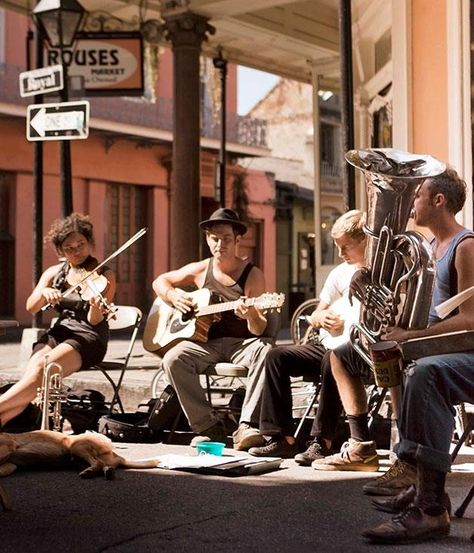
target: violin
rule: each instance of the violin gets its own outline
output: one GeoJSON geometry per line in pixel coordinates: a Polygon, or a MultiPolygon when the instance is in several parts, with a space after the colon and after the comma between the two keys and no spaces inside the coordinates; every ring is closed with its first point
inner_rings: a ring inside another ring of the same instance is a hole
{"type": "Polygon", "coordinates": [[[107,320],[112,319],[116,317],[117,307],[106,299],[105,295],[109,286],[109,280],[103,275],[98,273],[95,269],[99,264],[96,258],[89,256],[81,266],[75,267],[71,267],[68,272],[66,279],[67,283],[78,293],[82,300],[89,301],[93,299],[97,299],[104,312],[107,320]]]}
{"type": "MultiPolygon", "coordinates": [[[[95,264],[88,273],[95,273],[99,277],[104,276],[97,273],[98,269],[102,267],[117,256],[124,251],[140,238],[147,232],[147,228],[145,226],[136,233],[103,261],[97,264],[97,260],[95,258],[91,258],[95,264]]],[[[71,285],[69,289],[62,294],[62,298],[67,297],[82,285],[83,281],[89,280],[87,268],[85,268],[85,272],[83,277],[77,280],[76,284],[71,285]]],[[[113,313],[117,312],[117,308],[108,302],[103,298],[102,294],[105,290],[107,286],[105,286],[104,290],[98,292],[102,297],[101,301],[105,301],[105,305],[113,306],[113,313]]],[[[95,279],[91,279],[92,285],[87,287],[92,289],[93,295],[90,297],[97,297],[97,293],[93,292],[96,286],[95,279]]],[[[51,308],[53,305],[48,303],[40,309],[44,311],[51,308]]],[[[86,264],[89,262],[86,259],[86,264]]],[[[106,277],[103,277],[108,282],[106,277]]]]}

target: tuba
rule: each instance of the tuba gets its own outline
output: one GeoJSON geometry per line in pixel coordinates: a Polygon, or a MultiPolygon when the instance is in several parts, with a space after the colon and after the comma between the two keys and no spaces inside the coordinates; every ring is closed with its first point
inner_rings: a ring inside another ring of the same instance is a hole
{"type": "Polygon", "coordinates": [[[41,430],[49,430],[50,427],[49,422],[50,417],[52,417],[54,431],[61,431],[61,404],[66,398],[64,393],[62,384],[63,374],[62,366],[54,362],[48,363],[48,355],[45,355],[45,364],[43,372],[42,386],[38,390],[37,401],[42,411],[41,426],[41,430]]]}
{"type": "Polygon", "coordinates": [[[367,237],[366,267],[355,273],[351,283],[351,294],[361,302],[360,322],[352,326],[350,337],[353,346],[366,362],[371,364],[368,345],[378,342],[389,326],[399,326],[406,329],[421,329],[427,326],[435,275],[435,263],[429,242],[418,232],[406,230],[417,190],[426,178],[437,176],[445,171],[445,165],[431,156],[412,154],[393,149],[350,150],[345,157],[350,164],[363,171],[367,190],[367,219],[364,231],[367,237]]]}

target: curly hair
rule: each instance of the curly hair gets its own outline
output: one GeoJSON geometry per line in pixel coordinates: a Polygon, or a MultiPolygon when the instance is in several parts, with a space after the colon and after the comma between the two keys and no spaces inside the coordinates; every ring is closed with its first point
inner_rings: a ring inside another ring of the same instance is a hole
{"type": "Polygon", "coordinates": [[[347,234],[354,239],[361,239],[365,237],[363,229],[366,220],[365,213],[359,210],[350,210],[341,216],[335,221],[331,231],[331,236],[333,239],[337,239],[347,234]]]}
{"type": "Polygon", "coordinates": [[[433,199],[436,194],[441,193],[445,197],[447,210],[454,215],[460,211],[463,207],[466,199],[466,183],[451,166],[447,166],[446,170],[440,175],[428,178],[429,186],[430,199],[433,199]]]}
{"type": "Polygon", "coordinates": [[[53,223],[50,230],[45,238],[45,242],[51,242],[59,254],[61,252],[61,248],[63,243],[67,237],[74,233],[79,233],[83,235],[91,245],[94,245],[93,230],[93,226],[88,216],[78,213],[72,213],[72,214],[62,219],[56,219],[53,223]]]}

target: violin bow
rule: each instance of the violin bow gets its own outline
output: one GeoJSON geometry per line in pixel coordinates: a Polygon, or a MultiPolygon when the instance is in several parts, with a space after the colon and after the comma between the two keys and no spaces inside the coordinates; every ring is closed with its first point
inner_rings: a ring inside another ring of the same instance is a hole
{"type": "MultiPolygon", "coordinates": [[[[123,252],[146,233],[148,229],[145,227],[140,230],[123,244],[119,248],[100,263],[94,268],[94,272],[96,271],[123,252]]],[[[90,277],[90,273],[88,273],[74,285],[69,288],[62,294],[62,298],[69,296],[73,292],[83,283],[90,277]]],[[[41,308],[41,311],[45,311],[51,307],[51,304],[47,304],[41,308]]]]}

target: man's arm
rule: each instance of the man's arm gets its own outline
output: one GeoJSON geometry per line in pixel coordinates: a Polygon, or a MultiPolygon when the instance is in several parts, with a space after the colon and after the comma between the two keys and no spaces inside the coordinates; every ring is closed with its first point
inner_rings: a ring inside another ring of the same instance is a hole
{"type": "MultiPolygon", "coordinates": [[[[393,329],[386,335],[386,339],[400,341],[404,341],[411,338],[430,336],[463,330],[474,330],[474,296],[473,296],[460,305],[458,313],[425,329],[419,330],[405,330],[398,328],[393,329]]],[[[474,239],[466,239],[457,246],[455,256],[455,266],[457,273],[457,287],[458,291],[463,291],[474,284],[474,239]]]]}
{"type": "MultiPolygon", "coordinates": [[[[257,336],[262,335],[267,325],[267,320],[264,314],[259,310],[254,307],[246,307],[244,304],[239,305],[235,311],[236,315],[247,320],[248,331],[257,336]]],[[[258,297],[266,291],[265,285],[265,281],[263,273],[259,268],[254,266],[251,270],[246,281],[244,293],[246,297],[258,297]]]]}
{"type": "Polygon", "coordinates": [[[189,312],[193,307],[193,302],[190,296],[177,289],[177,287],[195,286],[199,288],[202,284],[201,279],[202,275],[206,268],[207,264],[207,260],[188,264],[179,269],[167,272],[160,275],[153,281],[153,289],[157,296],[161,297],[165,301],[179,310],[183,312],[189,312]]]}

